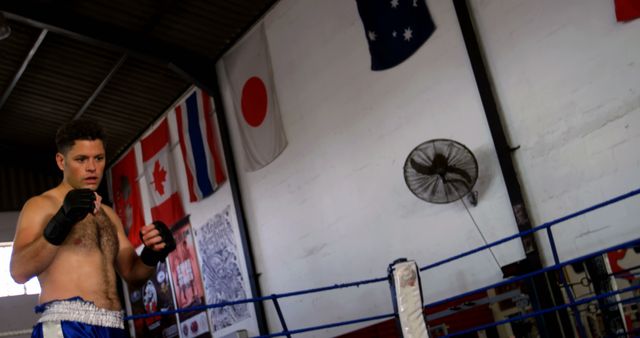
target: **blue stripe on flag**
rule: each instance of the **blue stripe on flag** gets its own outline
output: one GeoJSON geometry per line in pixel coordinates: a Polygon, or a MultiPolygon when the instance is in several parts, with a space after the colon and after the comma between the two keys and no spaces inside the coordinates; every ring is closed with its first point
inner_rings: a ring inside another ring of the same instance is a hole
{"type": "Polygon", "coordinates": [[[201,132],[199,115],[197,97],[197,91],[195,93],[189,96],[186,101],[186,110],[188,134],[191,145],[191,150],[193,155],[195,176],[196,183],[201,193],[200,197],[209,195],[213,193],[214,189],[211,181],[209,175],[210,170],[207,165],[204,140],[201,132]]]}

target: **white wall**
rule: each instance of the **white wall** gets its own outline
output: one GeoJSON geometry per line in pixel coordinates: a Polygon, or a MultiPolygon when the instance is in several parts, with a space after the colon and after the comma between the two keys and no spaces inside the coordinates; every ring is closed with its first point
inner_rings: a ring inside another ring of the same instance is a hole
{"type": "MultiPolygon", "coordinates": [[[[20,296],[0,297],[0,312],[2,315],[0,318],[0,333],[27,329],[31,329],[33,325],[37,322],[38,316],[34,313],[34,308],[37,304],[38,299],[38,295],[26,295],[20,296]]],[[[13,241],[17,221],[19,212],[0,212],[0,242],[9,242],[13,241]]],[[[30,335],[22,335],[25,337],[29,337],[30,335]]]]}
{"type": "Polygon", "coordinates": [[[14,238],[17,221],[19,215],[19,211],[13,211],[9,212],[0,212],[0,242],[12,242],[14,238]]]}
{"type": "MultiPolygon", "coordinates": [[[[480,194],[480,204],[470,211],[489,241],[518,232],[452,4],[448,1],[429,1],[429,7],[438,29],[418,52],[399,66],[383,72],[372,72],[363,27],[354,1],[306,1],[282,0],[264,19],[283,122],[289,145],[276,160],[263,169],[250,173],[239,172],[247,219],[263,293],[268,294],[318,287],[384,276],[388,264],[400,256],[414,259],[422,266],[482,245],[482,240],[461,203],[442,205],[429,204],[415,197],[408,189],[403,178],[403,167],[406,156],[418,144],[433,138],[452,138],[465,144],[478,156],[480,179],[476,187],[480,194]]],[[[388,284],[380,284],[310,295],[283,301],[282,308],[290,329],[392,312],[388,284]]],[[[422,274],[425,300],[429,302],[499,280],[502,274],[488,252],[422,274]]],[[[218,68],[236,157],[242,169],[243,155],[223,63],[218,68]]],[[[494,249],[501,265],[524,258],[520,241],[494,249]]],[[[354,329],[345,327],[305,334],[310,337],[326,337],[354,329]]],[[[271,306],[267,306],[272,332],[281,328],[271,306]]]]}
{"type": "MultiPolygon", "coordinates": [[[[512,146],[520,145],[520,149],[514,153],[517,167],[533,222],[540,224],[640,187],[640,52],[640,20],[623,23],[616,23],[613,1],[589,0],[556,0],[534,1],[484,0],[471,2],[501,107],[506,130],[512,146]]],[[[638,196],[627,201],[558,226],[554,232],[559,242],[561,258],[568,258],[636,238],[640,233],[638,196]]]]}
{"type": "MultiPolygon", "coordinates": [[[[13,296],[0,298],[0,310],[2,314],[2,318],[0,321],[0,333],[11,331],[16,331],[31,330],[32,328],[37,322],[39,316],[35,314],[34,309],[38,301],[38,295],[27,295],[23,296],[13,296]]],[[[11,337],[18,338],[25,338],[31,336],[30,332],[27,334],[17,335],[11,337]]]]}

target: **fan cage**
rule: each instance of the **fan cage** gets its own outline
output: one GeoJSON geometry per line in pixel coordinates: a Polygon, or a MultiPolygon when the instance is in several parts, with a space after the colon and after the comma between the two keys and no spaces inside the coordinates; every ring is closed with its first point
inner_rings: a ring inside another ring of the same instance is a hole
{"type": "Polygon", "coordinates": [[[461,143],[450,139],[432,139],[417,146],[409,153],[404,166],[404,175],[405,181],[410,191],[419,198],[430,203],[444,204],[459,200],[471,192],[478,178],[478,163],[471,150],[461,143]]]}

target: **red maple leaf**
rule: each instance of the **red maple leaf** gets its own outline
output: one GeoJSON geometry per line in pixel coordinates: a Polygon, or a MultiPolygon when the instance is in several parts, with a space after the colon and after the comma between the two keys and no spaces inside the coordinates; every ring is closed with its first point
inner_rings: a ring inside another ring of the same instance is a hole
{"type": "Polygon", "coordinates": [[[164,182],[166,181],[166,177],[167,173],[161,165],[159,161],[156,161],[154,166],[153,175],[154,179],[153,183],[157,192],[161,195],[165,194],[164,193],[164,182]]]}

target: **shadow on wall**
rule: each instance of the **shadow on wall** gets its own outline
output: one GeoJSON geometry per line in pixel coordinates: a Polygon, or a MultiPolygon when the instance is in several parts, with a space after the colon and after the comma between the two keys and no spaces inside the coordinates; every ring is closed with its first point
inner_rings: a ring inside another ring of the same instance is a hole
{"type": "Polygon", "coordinates": [[[487,146],[483,146],[472,150],[472,151],[475,156],[478,163],[478,178],[476,184],[472,190],[477,192],[478,194],[477,198],[480,204],[488,189],[488,188],[492,183],[495,176],[489,173],[493,173],[500,174],[501,172],[498,168],[488,167],[491,165],[498,165],[490,159],[493,155],[493,151],[487,146]]]}
{"type": "MultiPolygon", "coordinates": [[[[0,298],[0,313],[2,313],[0,320],[0,335],[6,332],[13,331],[31,330],[38,320],[38,316],[34,313],[34,308],[37,304],[39,295],[25,295],[21,296],[10,296],[0,298]]],[[[30,331],[29,334],[24,335],[12,336],[10,337],[30,337],[30,331]]]]}

